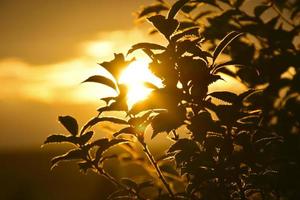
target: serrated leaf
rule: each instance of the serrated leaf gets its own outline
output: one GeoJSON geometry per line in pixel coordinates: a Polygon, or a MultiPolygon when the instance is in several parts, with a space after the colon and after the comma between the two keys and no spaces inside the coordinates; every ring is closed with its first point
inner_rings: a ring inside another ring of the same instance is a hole
{"type": "Polygon", "coordinates": [[[77,120],[70,116],[59,116],[59,118],[58,119],[61,124],[74,136],[76,136],[78,133],[78,125],[77,120]]]}
{"type": "Polygon", "coordinates": [[[178,12],[189,0],[178,0],[177,2],[176,0],[176,4],[175,2],[169,11],[168,15],[167,16],[168,19],[173,19],[178,12]]]}
{"type": "Polygon", "coordinates": [[[213,53],[213,61],[215,61],[220,54],[233,40],[242,35],[243,34],[238,32],[232,31],[234,32],[231,32],[224,37],[215,49],[213,53]]]}
{"type": "Polygon", "coordinates": [[[151,43],[139,43],[134,45],[131,47],[132,48],[128,50],[127,55],[128,55],[135,51],[139,49],[143,49],[156,50],[163,50],[167,49],[163,46],[157,44],[151,43]]]}
{"type": "Polygon", "coordinates": [[[208,95],[216,98],[223,101],[230,103],[235,103],[237,101],[238,97],[235,93],[224,91],[220,92],[213,92],[209,94],[208,95]]]}
{"type": "Polygon", "coordinates": [[[155,28],[161,33],[169,40],[170,37],[175,31],[178,27],[179,23],[177,20],[173,19],[166,19],[164,16],[160,15],[156,15],[151,17],[150,18],[149,16],[148,21],[152,23],[155,28]]]}
{"type": "Polygon", "coordinates": [[[73,149],[71,150],[65,154],[58,156],[54,157],[51,161],[51,170],[56,166],[57,166],[58,163],[62,161],[75,160],[84,158],[84,154],[82,150],[80,149],[73,149]]]}
{"type": "Polygon", "coordinates": [[[108,78],[100,75],[95,75],[90,77],[84,81],[82,82],[93,82],[102,84],[107,86],[115,90],[116,91],[118,90],[116,85],[115,82],[108,78]]]}

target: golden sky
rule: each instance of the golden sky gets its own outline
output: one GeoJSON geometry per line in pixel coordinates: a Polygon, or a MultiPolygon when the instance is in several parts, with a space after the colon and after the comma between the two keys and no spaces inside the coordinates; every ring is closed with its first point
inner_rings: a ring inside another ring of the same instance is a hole
{"type": "Polygon", "coordinates": [[[96,109],[100,106],[99,98],[112,93],[112,91],[100,85],[91,83],[79,84],[91,75],[106,73],[97,63],[113,59],[113,53],[125,53],[134,43],[150,41],[154,42],[160,41],[158,35],[150,37],[147,33],[149,27],[144,24],[137,24],[133,14],[143,5],[148,5],[154,1],[147,0],[27,0],[0,0],[0,82],[1,86],[0,101],[0,149],[37,147],[41,145],[47,135],[64,131],[57,122],[57,116],[62,115],[72,115],[79,119],[81,124],[97,114],[96,109]]]}
{"type": "Polygon", "coordinates": [[[135,43],[153,39],[146,34],[147,30],[141,25],[135,25],[133,12],[139,9],[141,5],[149,4],[151,0],[71,0],[25,0],[0,0],[0,7],[0,82],[1,86],[0,103],[0,149],[10,147],[21,148],[33,145],[39,146],[48,135],[57,131],[62,131],[57,122],[57,115],[75,115],[82,123],[95,115],[95,111],[99,105],[99,98],[112,92],[107,89],[93,83],[79,84],[91,75],[104,73],[96,63],[109,60],[113,57],[113,53],[124,53],[135,43]]]}

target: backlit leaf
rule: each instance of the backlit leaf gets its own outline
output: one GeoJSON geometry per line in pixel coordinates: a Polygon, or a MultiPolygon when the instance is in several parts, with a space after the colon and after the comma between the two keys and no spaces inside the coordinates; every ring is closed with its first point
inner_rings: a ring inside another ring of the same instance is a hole
{"type": "Polygon", "coordinates": [[[95,75],[90,77],[84,81],[82,82],[93,82],[102,84],[107,86],[117,91],[117,87],[115,83],[110,79],[100,75],[95,75]]]}
{"type": "Polygon", "coordinates": [[[230,43],[235,39],[243,34],[238,32],[232,31],[234,32],[231,32],[224,37],[215,49],[213,53],[213,61],[215,61],[220,54],[226,47],[230,43]]]}
{"type": "Polygon", "coordinates": [[[134,45],[133,45],[129,51],[128,50],[127,55],[130,54],[135,51],[139,49],[143,49],[158,50],[163,50],[167,49],[163,46],[157,44],[151,43],[139,43],[134,45]]]}
{"type": "Polygon", "coordinates": [[[173,19],[178,12],[189,0],[178,0],[177,2],[176,0],[176,4],[175,2],[169,11],[167,18],[169,19],[173,19]]]}
{"type": "Polygon", "coordinates": [[[71,150],[65,154],[58,156],[54,157],[51,161],[51,170],[56,166],[57,166],[58,163],[62,161],[75,160],[76,160],[84,158],[84,154],[82,150],[80,149],[74,149],[72,150],[71,150]]]}
{"type": "Polygon", "coordinates": [[[59,116],[59,118],[58,119],[61,124],[74,136],[76,136],[78,133],[78,125],[77,120],[70,116],[59,116]]]}

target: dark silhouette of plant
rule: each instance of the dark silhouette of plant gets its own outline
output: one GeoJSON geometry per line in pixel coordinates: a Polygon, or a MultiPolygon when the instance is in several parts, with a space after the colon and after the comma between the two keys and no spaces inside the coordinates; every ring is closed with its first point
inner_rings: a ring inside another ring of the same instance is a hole
{"type": "Polygon", "coordinates": [[[158,0],[156,4],[143,8],[138,17],[147,19],[153,26],[167,41],[167,45],[148,43],[140,43],[133,45],[128,54],[141,50],[151,59],[150,70],[162,80],[163,87],[158,87],[150,83],[144,84],[153,90],[147,99],[139,102],[128,108],[126,99],[127,91],[126,85],[120,84],[117,79],[122,68],[130,63],[123,54],[115,54],[115,59],[99,64],[112,74],[114,80],[98,75],[89,78],[84,82],[96,82],[114,89],[118,95],[102,99],[107,105],[98,109],[99,114],[84,125],[80,130],[75,119],[69,116],[59,117],[59,120],[68,131],[70,135],[50,135],[44,143],[68,142],[74,144],[74,148],[65,154],[51,159],[52,168],[64,160],[78,160],[80,171],[92,170],[101,175],[117,186],[117,190],[107,199],[209,199],[299,199],[299,110],[299,51],[292,40],[299,34],[299,25],[295,25],[292,18],[299,22],[299,1],[279,1],[266,3],[256,2],[253,16],[243,9],[244,0],[178,0],[171,6],[162,0],[158,0]],[[128,178],[116,179],[104,170],[104,162],[115,157],[122,162],[138,163],[149,172],[142,182],[128,178]],[[152,139],[164,131],[174,142],[161,158],[155,158],[151,152],[145,139],[147,126],[152,126],[152,139]],[[249,86],[249,90],[236,94],[228,90],[208,92],[208,86],[222,79],[223,73],[232,76],[249,86]],[[101,122],[111,122],[119,125],[120,129],[110,138],[92,139],[94,133],[89,129],[101,122]],[[110,149],[118,146],[128,153],[126,159],[118,154],[111,154],[110,149]],[[273,10],[273,19],[266,21],[260,16],[268,10],[273,10]],[[106,116],[111,110],[126,114],[123,118],[115,116],[106,116]],[[296,72],[286,79],[281,76],[290,67],[296,72]],[[222,52],[227,53],[232,60],[223,62],[219,57],[222,52]],[[208,41],[214,53],[206,52],[203,47],[208,41]],[[291,18],[284,17],[284,10],[290,11],[291,18]],[[140,146],[147,159],[137,153],[140,146]],[[203,17],[207,18],[208,24],[200,23],[203,17]],[[153,193],[146,192],[145,188],[153,188],[153,193]],[[236,66],[235,70],[231,70],[228,66],[236,66]],[[200,9],[204,3],[205,10],[200,9]]]}

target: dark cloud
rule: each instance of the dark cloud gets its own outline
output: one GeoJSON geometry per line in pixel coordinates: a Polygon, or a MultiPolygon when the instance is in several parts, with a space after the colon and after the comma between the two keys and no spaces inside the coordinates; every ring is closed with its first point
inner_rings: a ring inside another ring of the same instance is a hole
{"type": "Polygon", "coordinates": [[[149,0],[79,0],[20,0],[0,0],[0,42],[1,46],[0,51],[0,59],[11,57],[16,57],[32,64],[47,64],[68,59],[78,55],[77,46],[80,42],[93,39],[98,32],[114,30],[127,29],[132,28],[134,18],[132,14],[135,11],[143,4],[149,4],[149,0]]]}

